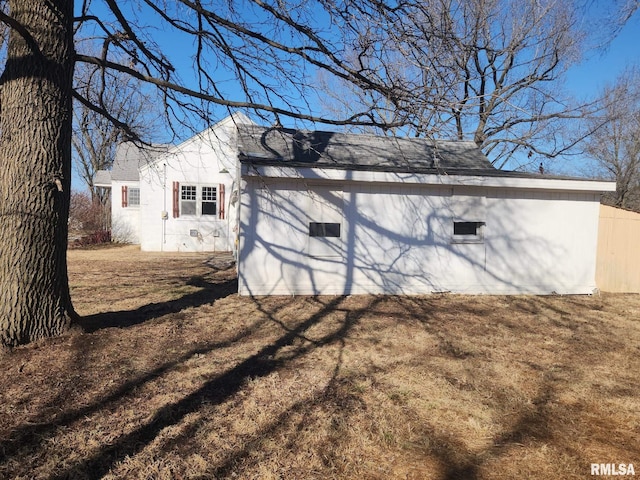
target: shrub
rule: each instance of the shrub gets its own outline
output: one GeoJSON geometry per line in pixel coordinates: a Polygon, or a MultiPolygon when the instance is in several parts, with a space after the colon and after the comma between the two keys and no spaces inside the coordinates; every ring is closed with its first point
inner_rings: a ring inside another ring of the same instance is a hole
{"type": "Polygon", "coordinates": [[[89,234],[76,239],[72,243],[72,247],[81,247],[94,245],[107,243],[111,243],[111,232],[107,230],[99,230],[89,234]]]}

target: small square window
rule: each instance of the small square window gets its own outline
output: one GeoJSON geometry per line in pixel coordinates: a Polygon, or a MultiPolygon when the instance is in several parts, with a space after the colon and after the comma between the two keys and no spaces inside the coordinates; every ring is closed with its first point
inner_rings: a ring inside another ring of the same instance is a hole
{"type": "Polygon", "coordinates": [[[459,222],[453,221],[453,232],[452,243],[483,243],[483,228],[485,224],[484,222],[471,222],[465,221],[459,222]]]}
{"type": "Polygon", "coordinates": [[[309,237],[335,237],[340,238],[340,233],[341,227],[340,223],[331,223],[309,222],[309,237]]]}

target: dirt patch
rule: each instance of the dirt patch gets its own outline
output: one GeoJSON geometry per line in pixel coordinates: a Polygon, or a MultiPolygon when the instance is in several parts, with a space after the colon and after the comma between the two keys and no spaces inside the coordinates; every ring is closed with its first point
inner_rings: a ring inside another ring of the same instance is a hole
{"type": "Polygon", "coordinates": [[[0,357],[0,478],[156,479],[255,478],[469,479],[546,478],[582,479],[590,475],[590,463],[632,463],[640,471],[640,323],[640,295],[621,295],[549,297],[464,296],[238,297],[232,258],[199,254],[147,254],[134,247],[72,251],[69,255],[72,295],[85,330],[20,348],[0,357]]]}

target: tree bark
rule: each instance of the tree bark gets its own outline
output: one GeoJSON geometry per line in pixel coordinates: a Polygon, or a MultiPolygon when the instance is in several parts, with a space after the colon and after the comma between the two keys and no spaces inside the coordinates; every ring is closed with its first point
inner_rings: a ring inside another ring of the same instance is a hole
{"type": "Polygon", "coordinates": [[[64,333],[75,316],[69,293],[66,255],[71,176],[72,86],[74,62],[73,31],[73,0],[11,0],[9,4],[10,32],[5,70],[0,78],[0,341],[3,346],[13,346],[64,333]]]}

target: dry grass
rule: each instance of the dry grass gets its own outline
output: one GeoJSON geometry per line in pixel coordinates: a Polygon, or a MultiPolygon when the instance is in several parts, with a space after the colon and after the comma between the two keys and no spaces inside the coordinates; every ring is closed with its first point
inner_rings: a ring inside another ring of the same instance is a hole
{"type": "Polygon", "coordinates": [[[76,307],[85,318],[81,332],[17,349],[1,357],[2,382],[0,410],[0,478],[41,479],[198,479],[221,478],[262,479],[457,479],[556,478],[575,479],[589,477],[591,463],[634,463],[640,471],[640,296],[607,294],[600,297],[385,296],[240,298],[231,294],[236,285],[233,271],[203,255],[144,254],[132,247],[70,251],[71,280],[76,307]]]}

